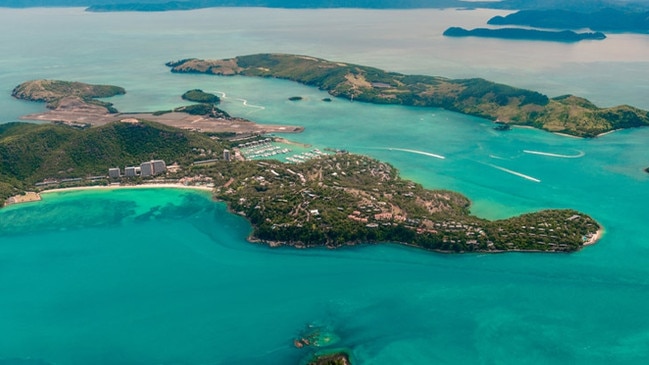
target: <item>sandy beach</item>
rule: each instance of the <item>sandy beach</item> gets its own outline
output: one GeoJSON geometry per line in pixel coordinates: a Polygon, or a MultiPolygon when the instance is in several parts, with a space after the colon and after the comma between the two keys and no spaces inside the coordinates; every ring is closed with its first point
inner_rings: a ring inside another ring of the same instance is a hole
{"type": "Polygon", "coordinates": [[[125,189],[138,189],[161,188],[192,189],[190,190],[212,191],[214,187],[204,186],[192,186],[180,184],[166,183],[154,184],[156,183],[147,183],[149,184],[129,185],[120,185],[98,186],[85,186],[65,188],[61,188],[46,190],[40,192],[41,195],[51,193],[72,191],[85,190],[102,190],[125,189]]]}
{"type": "Polygon", "coordinates": [[[4,206],[5,206],[30,202],[40,201],[41,199],[40,194],[35,192],[27,192],[23,195],[16,195],[9,198],[5,201],[4,206]]]}
{"type": "Polygon", "coordinates": [[[88,190],[103,190],[126,189],[140,189],[163,188],[186,189],[210,192],[213,190],[213,187],[205,186],[193,186],[180,184],[166,183],[162,183],[158,184],[154,183],[147,183],[149,184],[131,185],[120,185],[98,186],[84,186],[52,189],[39,192],[27,192],[23,195],[12,196],[5,201],[4,206],[41,201],[44,194],[64,192],[88,190]]]}
{"type": "Polygon", "coordinates": [[[591,245],[594,244],[603,236],[604,230],[603,228],[600,228],[591,238],[583,243],[583,246],[591,245]]]}

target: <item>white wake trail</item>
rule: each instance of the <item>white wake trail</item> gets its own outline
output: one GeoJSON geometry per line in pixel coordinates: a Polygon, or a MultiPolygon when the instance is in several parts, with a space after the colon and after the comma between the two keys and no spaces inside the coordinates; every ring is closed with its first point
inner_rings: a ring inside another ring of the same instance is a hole
{"type": "MultiPolygon", "coordinates": [[[[244,106],[258,109],[263,110],[266,108],[258,105],[248,104],[248,100],[240,98],[234,98],[234,100],[236,100],[241,101],[244,106]]],[[[230,99],[225,92],[219,91],[213,91],[214,93],[219,94],[220,94],[220,98],[225,99],[230,99]]]]}
{"type": "Polygon", "coordinates": [[[585,156],[585,152],[581,151],[576,155],[568,155],[558,154],[540,151],[528,150],[523,150],[524,153],[551,157],[564,158],[568,158],[572,159],[575,158],[579,158],[585,156]]]}
{"type": "Polygon", "coordinates": [[[398,148],[387,148],[385,149],[399,151],[423,155],[440,159],[445,159],[446,157],[441,155],[435,154],[428,152],[415,150],[398,148]]]}
{"type": "Polygon", "coordinates": [[[486,164],[489,166],[502,171],[505,172],[509,173],[513,175],[518,176],[531,181],[539,183],[541,182],[541,180],[528,175],[522,174],[522,173],[507,169],[503,167],[491,164],[486,164]]]}
{"type": "Polygon", "coordinates": [[[262,110],[266,108],[265,107],[256,105],[248,104],[248,100],[239,98],[238,98],[234,100],[237,100],[242,101],[242,105],[244,105],[244,106],[258,109],[262,110]]]}

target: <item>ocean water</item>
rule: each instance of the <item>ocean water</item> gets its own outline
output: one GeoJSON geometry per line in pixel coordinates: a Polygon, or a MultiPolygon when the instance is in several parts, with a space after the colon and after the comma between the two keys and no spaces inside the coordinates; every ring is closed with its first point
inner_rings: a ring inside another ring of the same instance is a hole
{"type": "Polygon", "coordinates": [[[413,11],[224,9],[148,14],[88,14],[79,9],[0,9],[0,123],[15,120],[21,115],[42,110],[44,105],[14,100],[8,95],[14,86],[28,79],[47,78],[114,84],[126,87],[128,94],[110,100],[122,111],[159,110],[179,105],[182,92],[194,88],[227,94],[221,106],[230,113],[265,123],[304,125],[304,133],[284,136],[320,148],[340,148],[386,160],[400,169],[402,175],[428,187],[460,191],[473,201],[472,211],[479,216],[496,219],[544,208],[574,208],[590,214],[606,227],[603,240],[575,254],[442,255],[389,244],[330,250],[273,249],[245,242],[251,226],[204,193],[182,190],[126,190],[49,193],[42,202],[0,209],[0,364],[50,363],[55,364],[298,364],[314,350],[294,348],[292,341],[311,325],[322,326],[341,339],[328,348],[348,348],[357,364],[637,364],[649,359],[649,240],[646,233],[649,175],[641,170],[649,165],[649,129],[619,131],[591,141],[520,128],[500,134],[492,129],[491,122],[437,109],[371,105],[337,99],[325,104],[326,93],[282,80],[170,74],[163,62],[188,57],[220,58],[259,52],[301,53],[404,72],[461,77],[482,77],[546,92],[550,97],[572,92],[602,105],[629,104],[649,109],[649,35],[613,34],[604,41],[575,44],[444,38],[440,34],[448,25],[479,26],[498,11],[417,10],[413,11]],[[298,94],[305,99],[297,103],[286,100],[298,94]],[[419,152],[445,156],[440,159],[419,152]]]}

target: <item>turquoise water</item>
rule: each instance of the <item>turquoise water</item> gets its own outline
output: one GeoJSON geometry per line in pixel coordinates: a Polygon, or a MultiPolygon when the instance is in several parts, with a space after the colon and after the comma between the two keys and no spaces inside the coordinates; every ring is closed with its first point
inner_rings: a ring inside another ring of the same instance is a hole
{"type": "Polygon", "coordinates": [[[391,162],[407,177],[430,187],[457,190],[472,198],[474,214],[497,219],[542,208],[575,208],[590,214],[606,226],[605,236],[599,243],[574,254],[441,255],[388,244],[331,250],[271,249],[244,241],[251,227],[204,193],[181,190],[135,190],[91,191],[47,194],[42,202],[0,209],[0,364],[29,363],[34,358],[54,364],[293,364],[308,356],[310,350],[293,348],[292,341],[311,324],[326,326],[342,339],[332,347],[349,348],[357,364],[507,364],[636,364],[649,358],[649,264],[649,242],[646,232],[649,175],[641,170],[649,165],[649,129],[624,130],[593,140],[574,139],[528,129],[496,133],[488,121],[435,109],[369,105],[338,100],[325,104],[322,92],[285,81],[169,74],[163,62],[184,57],[225,57],[261,51],[294,52],[412,72],[453,76],[482,76],[540,89],[553,95],[574,92],[605,104],[627,103],[648,108],[648,36],[613,35],[601,44],[560,45],[509,41],[454,43],[432,31],[456,20],[477,25],[494,12],[301,11],[224,9],[162,14],[86,14],[77,9],[0,10],[0,86],[0,121],[6,122],[44,107],[11,99],[7,94],[19,82],[40,77],[111,83],[126,87],[128,94],[113,100],[120,110],[156,110],[178,105],[181,92],[193,88],[227,93],[222,105],[228,112],[262,122],[305,125],[305,133],[287,137],[320,148],[343,148],[391,162]],[[288,96],[304,96],[301,102],[288,102],[288,96]],[[352,33],[352,20],[364,25],[352,33]],[[416,152],[442,155],[444,160],[416,152]]]}

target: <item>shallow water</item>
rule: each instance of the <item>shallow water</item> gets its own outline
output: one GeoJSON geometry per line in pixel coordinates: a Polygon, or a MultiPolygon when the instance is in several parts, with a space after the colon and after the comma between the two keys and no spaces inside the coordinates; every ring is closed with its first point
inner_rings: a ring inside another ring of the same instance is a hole
{"type": "Polygon", "coordinates": [[[307,126],[304,133],[287,137],[320,148],[342,148],[394,163],[403,176],[430,187],[457,190],[472,198],[474,214],[495,219],[544,208],[574,208],[591,214],[607,229],[601,242],[574,254],[441,255],[388,244],[329,250],[272,249],[245,242],[251,226],[202,193],[174,190],[92,191],[48,194],[42,202],[9,207],[0,213],[0,364],[20,359],[37,359],[56,364],[201,364],[298,363],[309,351],[295,349],[291,341],[311,323],[329,326],[342,340],[334,346],[349,348],[358,364],[428,363],[619,364],[640,363],[649,356],[649,320],[644,309],[649,303],[649,243],[645,233],[649,175],[641,170],[649,165],[648,129],[620,131],[594,140],[573,139],[526,128],[497,133],[490,122],[437,109],[371,105],[336,99],[330,103],[321,102],[326,93],[286,81],[245,78],[170,74],[163,62],[186,57],[225,57],[266,51],[300,53],[406,72],[462,77],[479,76],[547,92],[552,96],[573,92],[604,105],[626,103],[647,108],[649,36],[613,35],[601,43],[561,44],[470,39],[452,40],[438,36],[447,25],[478,26],[497,11],[415,11],[216,9],[179,13],[141,14],[87,14],[78,9],[0,10],[0,86],[0,121],[7,122],[44,106],[11,99],[8,94],[19,82],[40,77],[116,84],[127,88],[128,94],[111,100],[121,110],[157,110],[179,105],[181,92],[194,88],[228,94],[221,107],[233,114],[264,122],[307,126]],[[286,100],[296,94],[305,98],[298,103],[286,100]]]}

